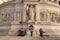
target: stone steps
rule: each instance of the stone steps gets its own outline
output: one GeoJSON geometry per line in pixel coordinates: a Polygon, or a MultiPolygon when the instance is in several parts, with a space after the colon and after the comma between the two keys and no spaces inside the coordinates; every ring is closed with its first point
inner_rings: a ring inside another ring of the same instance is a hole
{"type": "Polygon", "coordinates": [[[8,35],[8,33],[10,29],[10,27],[6,26],[0,26],[0,36],[8,35]]]}
{"type": "Polygon", "coordinates": [[[60,40],[60,37],[45,37],[33,36],[34,37],[26,36],[23,37],[19,36],[0,36],[0,39],[3,40],[60,40]]]}

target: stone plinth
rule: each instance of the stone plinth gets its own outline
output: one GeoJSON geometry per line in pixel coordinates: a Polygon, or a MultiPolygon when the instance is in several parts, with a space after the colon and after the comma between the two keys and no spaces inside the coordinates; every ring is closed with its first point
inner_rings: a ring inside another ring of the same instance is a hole
{"type": "Polygon", "coordinates": [[[17,35],[18,33],[18,31],[20,27],[21,26],[19,22],[12,22],[11,24],[11,28],[8,34],[11,35],[17,35]]]}
{"type": "Polygon", "coordinates": [[[34,20],[30,20],[29,19],[28,24],[34,24],[34,20]]]}
{"type": "Polygon", "coordinates": [[[23,22],[19,23],[20,22],[12,22],[11,24],[11,28],[8,34],[8,35],[12,35],[13,36],[18,35],[18,30],[20,30],[22,28],[27,29],[28,27],[27,23],[23,22]]]}

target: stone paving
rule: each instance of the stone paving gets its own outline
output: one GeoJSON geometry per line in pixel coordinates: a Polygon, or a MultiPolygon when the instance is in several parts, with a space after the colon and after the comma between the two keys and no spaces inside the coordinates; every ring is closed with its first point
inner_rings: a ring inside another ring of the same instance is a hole
{"type": "Polygon", "coordinates": [[[0,36],[0,40],[60,40],[60,37],[46,37],[34,36],[33,37],[29,36],[23,36],[25,37],[17,36],[0,36]]]}

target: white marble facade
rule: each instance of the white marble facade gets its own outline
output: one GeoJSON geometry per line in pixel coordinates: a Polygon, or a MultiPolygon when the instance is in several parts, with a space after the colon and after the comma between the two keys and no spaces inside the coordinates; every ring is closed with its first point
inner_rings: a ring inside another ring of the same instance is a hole
{"type": "Polygon", "coordinates": [[[16,1],[11,1],[4,3],[0,5],[0,25],[8,25],[8,23],[11,27],[11,30],[9,30],[9,34],[12,35],[16,35],[16,31],[18,31],[19,29],[19,28],[23,27],[24,28],[28,28],[30,24],[33,24],[36,31],[37,30],[38,32],[39,28],[42,28],[46,30],[51,29],[52,29],[52,32],[53,30],[56,34],[57,31],[55,32],[57,26],[57,30],[60,30],[59,28],[60,24],[60,7],[56,2],[58,1],[55,2],[54,0],[52,3],[52,0],[43,0],[37,1],[39,0],[32,0],[34,1],[30,0],[14,0],[16,1]],[[16,29],[17,29],[18,30],[16,30],[16,29]]]}

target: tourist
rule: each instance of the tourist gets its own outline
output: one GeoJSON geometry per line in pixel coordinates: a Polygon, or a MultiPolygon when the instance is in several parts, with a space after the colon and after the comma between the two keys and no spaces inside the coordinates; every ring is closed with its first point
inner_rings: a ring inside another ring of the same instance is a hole
{"type": "Polygon", "coordinates": [[[33,36],[33,32],[34,28],[33,25],[30,25],[29,28],[31,34],[31,38],[33,36]]]}
{"type": "Polygon", "coordinates": [[[39,31],[41,37],[42,37],[44,32],[42,28],[40,28],[39,31]]]}
{"type": "Polygon", "coordinates": [[[18,36],[25,36],[26,34],[26,30],[24,28],[20,28],[22,29],[18,30],[18,36]]]}

